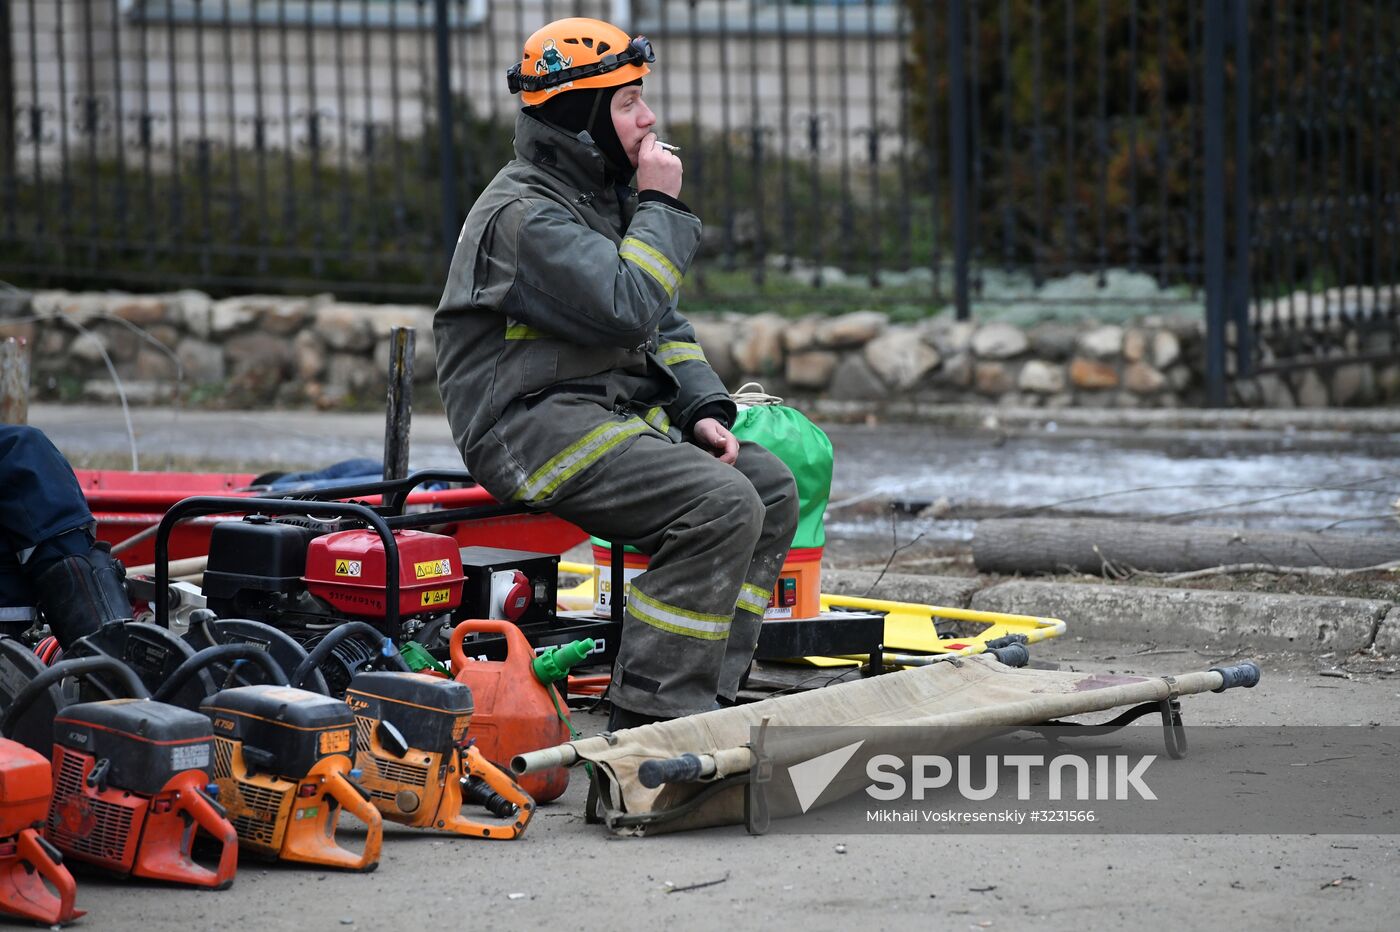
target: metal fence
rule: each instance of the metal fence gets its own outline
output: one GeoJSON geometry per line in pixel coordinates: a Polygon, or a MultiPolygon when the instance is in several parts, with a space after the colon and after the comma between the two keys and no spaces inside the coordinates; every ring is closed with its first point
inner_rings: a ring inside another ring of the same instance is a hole
{"type": "Polygon", "coordinates": [[[879,304],[910,315],[945,307],[979,317],[1030,306],[1039,313],[1172,309],[1208,315],[1213,396],[1223,398],[1227,374],[1395,349],[1380,339],[1395,330],[1400,187],[1395,158],[1400,11],[1393,2],[1124,0],[668,0],[492,3],[487,0],[0,0],[0,247],[0,272],[28,284],[77,283],[146,288],[333,290],[342,295],[435,299],[458,225],[473,197],[507,158],[514,108],[502,75],[533,27],[564,14],[612,18],[654,38],[660,58],[647,92],[687,164],[684,196],[707,223],[702,253],[688,280],[688,306],[791,309],[879,304]]]}
{"type": "Polygon", "coordinates": [[[1393,2],[1343,3],[1250,3],[1249,56],[1243,71],[1249,95],[1247,119],[1238,120],[1237,151],[1248,153],[1249,179],[1243,194],[1248,214],[1247,230],[1237,230],[1237,252],[1248,252],[1252,301],[1246,340],[1240,342],[1239,371],[1259,373],[1395,358],[1400,347],[1400,132],[1400,7],[1393,2]]]}

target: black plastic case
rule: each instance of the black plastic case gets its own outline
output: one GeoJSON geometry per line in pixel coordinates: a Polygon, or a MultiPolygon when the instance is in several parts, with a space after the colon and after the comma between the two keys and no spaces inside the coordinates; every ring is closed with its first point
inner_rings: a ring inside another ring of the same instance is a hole
{"type": "Polygon", "coordinates": [[[253,685],[223,690],[205,700],[199,708],[212,722],[215,736],[241,742],[245,745],[244,761],[252,769],[294,779],[305,776],[317,761],[334,753],[353,758],[352,730],[355,721],[351,709],[342,701],[293,687],[270,685],[253,685]]]}
{"type": "Polygon", "coordinates": [[[54,743],[96,758],[111,761],[105,780],[111,787],[147,796],[157,795],[172,777],[189,770],[200,770],[211,776],[213,736],[209,719],[201,714],[164,703],[138,699],[120,699],[70,705],[61,712],[53,724],[54,743]]]}
{"type": "Polygon", "coordinates": [[[435,752],[461,742],[465,737],[473,707],[472,692],[467,685],[453,681],[438,679],[415,673],[386,671],[359,673],[354,677],[346,694],[346,702],[358,716],[392,723],[404,737],[410,747],[435,752]]]}

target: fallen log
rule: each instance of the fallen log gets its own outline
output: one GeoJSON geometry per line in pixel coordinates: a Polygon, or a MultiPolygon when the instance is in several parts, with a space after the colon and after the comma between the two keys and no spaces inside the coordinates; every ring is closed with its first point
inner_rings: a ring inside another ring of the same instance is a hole
{"type": "Polygon", "coordinates": [[[1238,564],[1259,564],[1276,570],[1297,567],[1362,568],[1400,560],[1400,536],[1388,537],[1184,526],[1087,518],[1030,518],[1022,519],[990,519],[979,522],[972,541],[974,561],[978,571],[1000,573],[1050,573],[1071,571],[1115,576],[1133,570],[1147,572],[1184,572],[1238,564]]]}

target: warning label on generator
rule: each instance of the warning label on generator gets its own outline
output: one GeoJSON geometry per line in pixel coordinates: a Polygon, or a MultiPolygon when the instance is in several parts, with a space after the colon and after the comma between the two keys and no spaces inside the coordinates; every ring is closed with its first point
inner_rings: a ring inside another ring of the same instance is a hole
{"type": "Polygon", "coordinates": [[[452,571],[449,558],[439,560],[414,563],[415,575],[416,579],[428,579],[432,578],[450,576],[452,571]]]}
{"type": "Polygon", "coordinates": [[[357,560],[337,559],[334,572],[336,576],[359,577],[362,575],[362,562],[357,560]]]}
{"type": "Polygon", "coordinates": [[[421,606],[425,607],[445,604],[450,601],[450,589],[425,590],[421,596],[421,606]]]}

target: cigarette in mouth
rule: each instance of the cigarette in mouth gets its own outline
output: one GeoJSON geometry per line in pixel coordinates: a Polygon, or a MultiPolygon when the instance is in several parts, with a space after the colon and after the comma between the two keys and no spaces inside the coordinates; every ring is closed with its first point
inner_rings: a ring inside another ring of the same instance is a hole
{"type": "Polygon", "coordinates": [[[657,140],[656,145],[668,151],[675,152],[679,152],[681,147],[657,140]]]}

